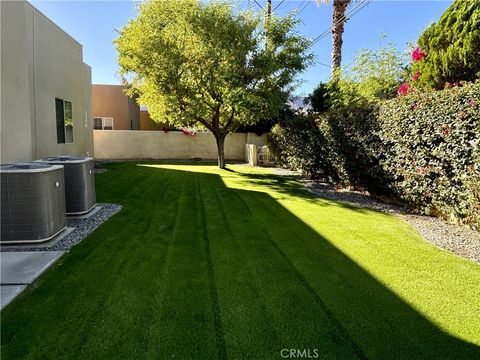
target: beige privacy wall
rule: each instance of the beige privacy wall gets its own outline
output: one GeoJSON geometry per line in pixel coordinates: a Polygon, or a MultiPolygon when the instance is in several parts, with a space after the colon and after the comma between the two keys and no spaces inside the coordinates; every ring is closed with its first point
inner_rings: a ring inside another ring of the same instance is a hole
{"type": "MultiPolygon", "coordinates": [[[[195,158],[210,159],[217,159],[217,149],[214,136],[210,133],[198,133],[194,136],[188,136],[181,132],[171,131],[166,133],[162,131],[94,130],[94,153],[96,159],[191,159],[195,158]]],[[[249,141],[260,146],[266,144],[266,135],[258,136],[252,133],[236,133],[227,135],[225,143],[225,155],[227,160],[245,160],[245,144],[249,141]]]]}

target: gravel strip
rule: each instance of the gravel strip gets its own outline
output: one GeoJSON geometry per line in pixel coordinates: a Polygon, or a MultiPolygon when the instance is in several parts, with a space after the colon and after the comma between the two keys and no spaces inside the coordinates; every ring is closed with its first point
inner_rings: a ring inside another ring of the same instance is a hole
{"type": "Polygon", "coordinates": [[[372,197],[366,193],[355,191],[337,190],[333,185],[311,181],[306,181],[305,186],[306,190],[320,197],[332,200],[345,202],[356,206],[368,208],[392,214],[407,222],[415,228],[422,236],[427,241],[441,248],[480,264],[480,233],[461,225],[450,224],[439,218],[409,213],[405,208],[400,206],[386,203],[372,197]]]}
{"type": "Polygon", "coordinates": [[[276,175],[286,176],[295,177],[299,177],[299,178],[303,177],[301,171],[292,170],[283,168],[273,167],[267,167],[276,175]]]}
{"type": "Polygon", "coordinates": [[[346,202],[360,207],[364,207],[389,213],[406,213],[406,210],[402,207],[397,205],[389,204],[380,201],[363,192],[350,190],[337,190],[334,185],[312,181],[305,181],[305,187],[307,191],[326,199],[346,202]]]}
{"type": "Polygon", "coordinates": [[[10,245],[7,247],[1,247],[1,252],[22,251],[67,251],[72,247],[81,241],[103,223],[121,210],[122,206],[116,204],[100,203],[96,205],[102,208],[88,218],[67,218],[67,227],[74,227],[75,229],[69,234],[51,247],[36,247],[33,245],[30,247],[25,247],[25,245],[17,247],[10,245]]]}

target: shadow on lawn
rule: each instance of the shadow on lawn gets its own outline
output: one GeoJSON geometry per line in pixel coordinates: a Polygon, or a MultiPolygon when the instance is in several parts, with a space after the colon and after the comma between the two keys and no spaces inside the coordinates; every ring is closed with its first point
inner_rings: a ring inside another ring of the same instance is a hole
{"type": "MultiPolygon", "coordinates": [[[[306,333],[280,334],[297,339],[296,348],[311,348],[320,343],[326,346],[346,346],[353,357],[364,358],[422,358],[448,359],[471,358],[480,356],[480,347],[460,340],[444,332],[380,283],[353,261],[266,193],[227,188],[219,175],[202,174],[215,184],[217,199],[221,204],[216,210],[223,216],[209,214],[211,221],[223,222],[218,234],[222,240],[226,238],[232,245],[217,250],[215,243],[210,244],[212,273],[228,273],[239,269],[216,269],[215,250],[220,253],[241,254],[237,265],[245,269],[245,277],[269,290],[263,294],[263,299],[279,294],[284,294],[285,298],[275,305],[276,310],[296,324],[290,328],[304,329],[306,333]],[[325,341],[318,338],[319,333],[304,324],[328,320],[332,333],[322,335],[338,339],[325,341]],[[303,309],[289,313],[292,300],[301,301],[308,310],[308,316],[300,315],[303,309]],[[266,275],[265,270],[282,276],[266,275]]],[[[317,200],[305,191],[297,179],[271,174],[256,174],[236,172],[237,176],[255,185],[265,185],[285,195],[317,200]]],[[[341,203],[334,204],[353,211],[369,213],[373,211],[341,203]]],[[[219,309],[229,308],[219,291],[219,301],[219,309]]],[[[342,355],[342,351],[332,350],[324,351],[335,357],[342,355]]],[[[259,289],[251,298],[262,299],[259,289]]],[[[263,311],[268,307],[268,300],[264,300],[263,311]]],[[[274,315],[270,320],[275,323],[274,315]]],[[[219,313],[219,324],[222,317],[219,313]]],[[[207,227],[209,217],[207,212],[207,227]]]]}
{"type": "MultiPolygon", "coordinates": [[[[243,178],[248,183],[255,185],[267,186],[272,189],[281,194],[298,197],[313,202],[318,202],[319,198],[322,201],[324,206],[332,205],[341,207],[361,213],[367,214],[369,213],[376,212],[381,213],[381,211],[363,207],[352,205],[345,201],[333,201],[313,194],[305,190],[303,183],[299,181],[299,176],[289,176],[273,174],[262,174],[242,173],[238,172],[237,175],[243,178]]],[[[353,196],[350,195],[345,198],[349,199],[353,196]]]]}
{"type": "MultiPolygon", "coordinates": [[[[182,358],[281,359],[281,349],[318,349],[319,358],[360,359],[472,359],[480,357],[480,348],[449,335],[383,285],[326,239],[281,205],[267,193],[226,187],[220,175],[129,164],[112,164],[111,170],[98,177],[102,200],[121,203],[124,210],[102,226],[100,236],[94,233],[67,254],[61,268],[55,267],[46,273],[38,288],[13,302],[2,314],[2,351],[6,358],[15,358],[15,349],[21,349],[22,355],[49,356],[72,354],[69,358],[123,358],[134,349],[136,358],[182,358]],[[42,337],[32,335],[39,326],[50,343],[62,337],[53,349],[44,347],[42,337]],[[129,315],[121,318],[121,331],[117,331],[119,314],[126,306],[129,315]],[[126,223],[137,224],[134,231],[147,231],[141,236],[132,236],[132,229],[126,223]],[[81,300],[80,293],[96,295],[87,302],[81,300]],[[44,316],[56,319],[46,328],[44,316]],[[105,261],[97,254],[109,254],[111,261],[105,261]],[[89,262],[78,262],[78,254],[88,258],[89,262]],[[121,295],[111,294],[118,288],[121,295]]],[[[227,173],[262,184],[274,186],[286,195],[309,196],[288,180],[275,177],[227,173]]]]}

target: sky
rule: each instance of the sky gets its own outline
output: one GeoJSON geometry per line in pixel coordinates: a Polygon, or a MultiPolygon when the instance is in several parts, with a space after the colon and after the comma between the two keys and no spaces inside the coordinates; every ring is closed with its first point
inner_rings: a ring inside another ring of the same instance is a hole
{"type": "MultiPolygon", "coordinates": [[[[130,18],[135,17],[136,7],[134,1],[53,1],[35,0],[30,2],[39,10],[79,42],[83,45],[84,62],[92,67],[92,83],[107,84],[120,84],[120,79],[117,73],[118,68],[116,51],[112,42],[118,35],[116,31],[126,24],[130,18]]],[[[437,20],[453,1],[449,0],[370,0],[354,0],[347,11],[352,14],[345,25],[344,41],[342,51],[342,64],[350,63],[357,52],[363,48],[378,48],[382,34],[388,34],[382,43],[392,43],[401,51],[407,50],[407,43],[415,43],[419,35],[428,25],[437,20]]],[[[312,40],[330,28],[331,24],[332,4],[322,4],[318,6],[314,0],[272,0],[275,15],[283,15],[294,9],[298,10],[301,23],[296,31],[312,40]]],[[[328,81],[330,72],[331,37],[329,32],[310,49],[316,56],[315,64],[300,75],[301,84],[294,93],[299,96],[307,96],[318,83],[328,81]]],[[[242,0],[242,6],[250,6],[259,11],[264,11],[252,0],[242,0]]],[[[266,0],[257,0],[258,4],[264,7],[266,0]]]]}

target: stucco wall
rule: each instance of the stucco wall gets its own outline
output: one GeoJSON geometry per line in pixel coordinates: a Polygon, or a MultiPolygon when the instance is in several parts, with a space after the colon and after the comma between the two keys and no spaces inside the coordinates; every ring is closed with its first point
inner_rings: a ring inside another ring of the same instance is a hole
{"type": "Polygon", "coordinates": [[[163,130],[163,128],[168,128],[168,125],[164,123],[159,123],[152,120],[148,111],[140,111],[140,115],[139,116],[140,120],[140,124],[139,129],[142,130],[148,131],[163,130]]]}
{"type": "Polygon", "coordinates": [[[27,161],[53,155],[93,155],[93,143],[91,113],[91,78],[90,67],[82,62],[82,46],[26,1],[1,1],[1,51],[2,55],[1,74],[1,163],[27,161]],[[72,101],[74,143],[64,144],[57,144],[55,105],[55,98],[72,101]]]}
{"type": "Polygon", "coordinates": [[[125,87],[121,85],[92,84],[92,117],[112,117],[114,122],[114,130],[131,130],[133,121],[133,129],[139,129],[140,115],[139,107],[136,103],[134,99],[130,99],[124,92],[125,87]]]}
{"type": "MultiPolygon", "coordinates": [[[[186,135],[181,132],[172,131],[165,133],[162,131],[126,131],[118,130],[110,131],[94,130],[94,146],[96,159],[191,159],[195,158],[210,159],[217,159],[217,149],[214,136],[210,133],[198,133],[192,137],[186,135]]],[[[265,136],[259,137],[254,134],[237,133],[227,135],[225,143],[225,155],[227,160],[245,160],[245,146],[248,136],[251,140],[264,145],[265,136]]]]}
{"type": "Polygon", "coordinates": [[[32,23],[32,13],[26,11],[26,3],[20,2],[5,2],[0,2],[1,13],[1,124],[0,129],[1,135],[1,163],[16,161],[29,161],[32,157],[32,138],[31,107],[30,94],[33,90],[28,69],[28,61],[31,61],[30,50],[32,46],[32,34],[31,27],[27,33],[27,24],[32,23]]]}

